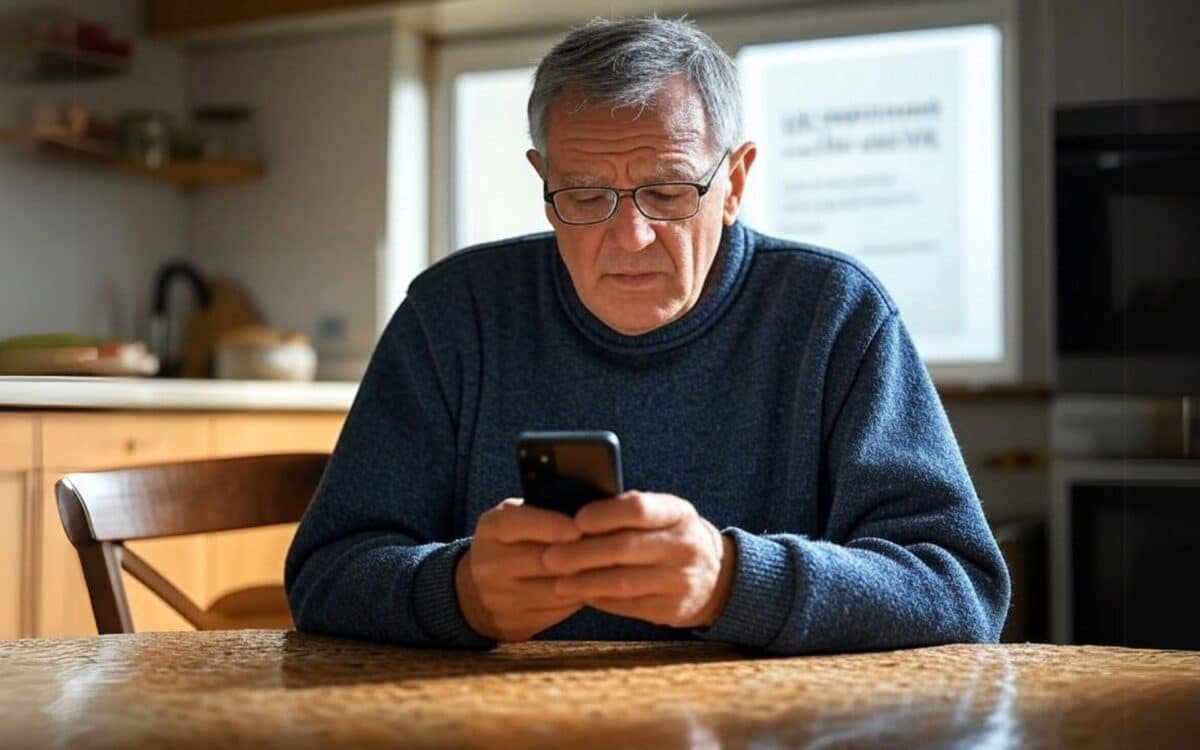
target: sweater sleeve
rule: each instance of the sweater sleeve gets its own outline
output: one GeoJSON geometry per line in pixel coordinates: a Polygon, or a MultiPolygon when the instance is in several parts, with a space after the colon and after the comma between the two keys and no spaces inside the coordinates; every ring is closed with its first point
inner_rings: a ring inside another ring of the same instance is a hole
{"type": "Polygon", "coordinates": [[[471,540],[439,541],[453,538],[453,496],[455,459],[455,432],[449,392],[445,390],[420,317],[411,297],[401,305],[377,344],[324,475],[290,548],[285,567],[285,588],[297,629],[417,646],[484,647],[495,645],[470,628],[459,609],[454,586],[454,567],[471,540]]]}
{"type": "Polygon", "coordinates": [[[882,649],[956,642],[996,642],[1005,618],[1010,593],[1008,572],[985,519],[938,396],[904,326],[894,311],[881,322],[865,351],[826,438],[821,482],[823,527],[819,540],[795,534],[751,534],[736,528],[723,530],[736,542],[738,565],[731,594],[723,613],[711,627],[696,632],[699,637],[741,644],[780,654],[882,649]]]}

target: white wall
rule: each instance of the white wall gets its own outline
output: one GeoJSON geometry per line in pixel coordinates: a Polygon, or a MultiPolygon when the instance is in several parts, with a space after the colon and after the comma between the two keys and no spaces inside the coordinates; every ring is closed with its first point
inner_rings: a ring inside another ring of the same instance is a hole
{"type": "Polygon", "coordinates": [[[320,358],[319,378],[356,378],[372,349],[378,332],[378,274],[383,272],[387,222],[388,141],[392,34],[386,29],[342,33],[243,48],[208,50],[194,54],[188,70],[194,104],[233,103],[252,106],[267,171],[262,181],[197,193],[190,207],[189,243],[193,260],[206,271],[232,276],[253,294],[271,325],[312,335],[320,358]],[[343,320],[343,335],[322,335],[322,319],[343,320]]]}
{"type": "MultiPolygon", "coordinates": [[[[24,147],[0,143],[0,339],[25,333],[65,331],[107,336],[144,337],[152,273],[161,262],[185,252],[184,200],[176,188],[96,168],[48,160],[24,147]]],[[[131,74],[94,82],[47,84],[0,82],[0,130],[27,125],[32,104],[45,100],[82,104],[105,116],[130,107],[166,110],[179,119],[185,114],[184,56],[166,46],[138,40],[131,74]]],[[[137,30],[141,5],[135,0],[96,0],[57,4],[64,10],[108,24],[112,34],[126,37],[137,30]]],[[[36,3],[0,0],[0,14],[19,13],[36,3]]]]}
{"type": "Polygon", "coordinates": [[[1195,0],[1053,0],[1053,21],[1055,54],[1054,75],[1055,100],[1061,104],[1123,100],[1189,98],[1200,97],[1200,45],[1196,42],[1200,27],[1200,3],[1195,0]]]}

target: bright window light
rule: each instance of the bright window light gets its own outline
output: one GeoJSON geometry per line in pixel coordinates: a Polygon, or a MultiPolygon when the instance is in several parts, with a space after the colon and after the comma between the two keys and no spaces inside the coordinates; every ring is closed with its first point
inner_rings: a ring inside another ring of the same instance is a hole
{"type": "Polygon", "coordinates": [[[736,56],[746,102],[746,135],[759,146],[742,212],[748,224],[767,233],[844,251],[865,263],[892,293],[926,363],[997,364],[1005,359],[1001,33],[995,25],[976,25],[744,46],[736,56]]]}
{"type": "Polygon", "coordinates": [[[533,67],[463,73],[454,78],[453,245],[454,249],[550,229],[544,213],[541,182],[524,155],[531,146],[527,130],[526,103],[532,88],[533,67]]]}

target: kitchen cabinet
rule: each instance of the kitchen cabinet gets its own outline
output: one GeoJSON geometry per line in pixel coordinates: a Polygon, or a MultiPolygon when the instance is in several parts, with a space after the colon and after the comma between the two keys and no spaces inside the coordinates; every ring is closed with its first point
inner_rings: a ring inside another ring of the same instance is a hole
{"type": "MultiPolygon", "coordinates": [[[[333,449],[345,415],[295,413],[286,415],[232,414],[215,415],[213,419],[213,457],[295,452],[327,452],[333,449]]],[[[259,528],[206,534],[207,566],[205,583],[209,602],[236,589],[275,583],[282,580],[283,563],[297,524],[286,524],[259,528]]]]}
{"type": "MultiPolygon", "coordinates": [[[[74,472],[162,462],[196,460],[210,457],[210,419],[203,415],[124,414],[116,413],[64,413],[41,416],[43,483],[41,494],[40,585],[41,595],[37,612],[38,636],[59,637],[96,634],[95,626],[78,557],[62,529],[53,487],[61,476],[74,472]]],[[[188,595],[204,601],[204,542],[197,537],[178,538],[129,542],[128,547],[146,560],[188,595]]],[[[189,623],[127,573],[124,581],[136,629],[149,631],[190,629],[189,623]]]]}
{"type": "MultiPolygon", "coordinates": [[[[78,557],[63,531],[54,494],[54,483],[65,474],[78,471],[249,454],[331,450],[344,418],[344,413],[278,413],[264,414],[83,412],[57,412],[14,418],[0,413],[0,533],[5,534],[0,553],[13,558],[0,575],[0,595],[4,603],[0,636],[67,637],[93,635],[96,631],[78,557]]],[[[295,528],[294,524],[259,529],[130,542],[129,546],[203,607],[222,594],[244,586],[281,583],[284,557],[295,528]]],[[[191,625],[127,573],[125,581],[135,628],[140,631],[190,629],[191,625]]]]}
{"type": "Polygon", "coordinates": [[[30,543],[35,480],[35,420],[31,417],[0,414],[0,639],[10,639],[29,634],[29,607],[26,600],[31,592],[26,576],[28,570],[27,559],[31,555],[30,543]]]}

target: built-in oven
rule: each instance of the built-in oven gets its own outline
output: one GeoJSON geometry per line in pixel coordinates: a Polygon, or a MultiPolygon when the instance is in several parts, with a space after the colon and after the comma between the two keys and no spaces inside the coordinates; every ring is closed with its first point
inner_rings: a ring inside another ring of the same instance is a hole
{"type": "Polygon", "coordinates": [[[1057,380],[1061,392],[1200,397],[1200,101],[1172,101],[1064,108],[1057,111],[1055,141],[1057,380]]]}
{"type": "Polygon", "coordinates": [[[1200,459],[1110,459],[1059,460],[1054,467],[1051,512],[1051,632],[1055,642],[1155,648],[1200,649],[1200,601],[1197,597],[1196,573],[1200,565],[1200,459]]]}

